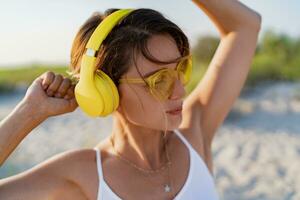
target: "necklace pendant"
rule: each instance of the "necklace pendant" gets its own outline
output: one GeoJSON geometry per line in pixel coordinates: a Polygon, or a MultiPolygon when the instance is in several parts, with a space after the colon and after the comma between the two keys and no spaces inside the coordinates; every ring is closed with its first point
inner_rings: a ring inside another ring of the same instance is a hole
{"type": "Polygon", "coordinates": [[[170,192],[170,188],[171,189],[168,184],[167,186],[166,184],[165,188],[165,192],[170,192]]]}

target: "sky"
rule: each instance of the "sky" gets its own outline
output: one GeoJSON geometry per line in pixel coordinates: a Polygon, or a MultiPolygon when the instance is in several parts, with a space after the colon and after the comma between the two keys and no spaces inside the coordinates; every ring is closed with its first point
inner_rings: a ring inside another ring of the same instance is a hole
{"type": "MultiPolygon", "coordinates": [[[[209,34],[218,36],[217,30],[205,14],[192,1],[184,0],[111,0],[107,1],[95,0],[28,0],[24,1],[16,0],[0,0],[0,68],[34,64],[59,64],[68,65],[70,58],[70,51],[73,39],[79,28],[92,13],[98,11],[103,12],[109,8],[150,8],[160,11],[167,18],[175,23],[186,33],[192,46],[196,44],[197,38],[209,34]]],[[[242,3],[260,13],[263,17],[262,26],[260,37],[264,31],[271,29],[280,33],[285,33],[295,37],[300,36],[300,0],[290,0],[286,1],[278,0],[241,0],[242,3]]]]}

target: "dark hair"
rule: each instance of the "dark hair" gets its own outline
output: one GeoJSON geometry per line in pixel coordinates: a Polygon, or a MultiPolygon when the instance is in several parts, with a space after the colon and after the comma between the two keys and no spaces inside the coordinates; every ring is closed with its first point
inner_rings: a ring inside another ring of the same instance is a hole
{"type": "MultiPolygon", "coordinates": [[[[168,34],[175,40],[179,51],[182,57],[186,56],[190,54],[190,48],[188,39],[180,28],[175,24],[163,16],[160,12],[151,9],[141,8],[133,11],[116,25],[108,35],[100,47],[96,60],[95,71],[100,69],[106,73],[114,82],[117,86],[119,85],[118,81],[121,76],[128,71],[130,65],[134,63],[140,75],[141,75],[136,65],[136,62],[134,58],[135,52],[141,52],[143,56],[152,62],[159,64],[167,64],[177,62],[181,57],[171,61],[165,62],[155,59],[149,52],[147,46],[147,42],[150,37],[157,34],[168,34]]],[[[78,79],[79,78],[81,57],[85,52],[85,47],[90,37],[96,28],[105,17],[118,10],[113,8],[105,11],[104,15],[98,12],[94,13],[80,28],[74,39],[71,51],[71,57],[70,72],[72,76],[78,79]]]]}

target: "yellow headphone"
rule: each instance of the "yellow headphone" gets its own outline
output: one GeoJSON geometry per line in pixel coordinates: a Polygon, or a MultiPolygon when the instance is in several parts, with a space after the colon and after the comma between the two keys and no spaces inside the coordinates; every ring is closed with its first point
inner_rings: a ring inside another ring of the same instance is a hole
{"type": "Polygon", "coordinates": [[[106,116],[110,114],[118,108],[119,102],[119,96],[118,91],[116,86],[109,76],[100,70],[96,74],[95,70],[95,66],[96,54],[99,49],[101,44],[116,24],[135,9],[121,9],[115,12],[114,12],[108,16],[100,23],[91,36],[86,46],[86,51],[82,58],[80,72],[80,78],[78,82],[75,87],[75,97],[78,104],[81,109],[88,115],[92,117],[101,116],[106,116]]]}

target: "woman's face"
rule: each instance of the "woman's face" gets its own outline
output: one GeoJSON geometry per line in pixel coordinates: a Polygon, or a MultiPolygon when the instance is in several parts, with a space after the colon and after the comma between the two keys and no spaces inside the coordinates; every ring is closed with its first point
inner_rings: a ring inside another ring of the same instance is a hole
{"type": "MultiPolygon", "coordinates": [[[[168,130],[172,130],[178,127],[182,118],[182,114],[172,115],[165,112],[174,109],[182,105],[184,94],[185,96],[185,91],[184,87],[180,81],[176,80],[172,94],[167,100],[161,102],[154,98],[146,85],[142,84],[123,83],[119,85],[120,103],[118,109],[130,123],[141,126],[153,129],[162,130],[166,129],[168,130]]],[[[150,54],[159,60],[167,61],[181,57],[180,53],[173,38],[167,35],[155,35],[148,40],[148,47],[150,54]]],[[[158,69],[167,68],[176,69],[176,63],[173,63],[165,65],[159,65],[148,60],[139,53],[136,57],[136,61],[137,67],[143,76],[158,69]]],[[[127,73],[123,74],[122,78],[141,78],[135,66],[131,65],[127,73]]]]}

